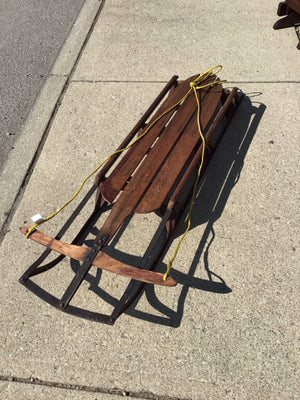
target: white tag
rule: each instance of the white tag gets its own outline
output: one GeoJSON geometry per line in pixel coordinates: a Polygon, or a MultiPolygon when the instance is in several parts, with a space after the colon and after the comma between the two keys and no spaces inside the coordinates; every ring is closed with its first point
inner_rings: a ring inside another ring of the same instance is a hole
{"type": "Polygon", "coordinates": [[[31,218],[34,223],[41,222],[39,221],[43,220],[43,218],[41,214],[39,213],[37,214],[32,217],[31,218]]]}

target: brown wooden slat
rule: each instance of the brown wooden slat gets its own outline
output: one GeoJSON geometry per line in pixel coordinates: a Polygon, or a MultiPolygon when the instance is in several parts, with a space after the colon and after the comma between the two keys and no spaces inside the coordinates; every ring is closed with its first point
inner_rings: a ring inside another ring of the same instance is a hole
{"type": "MultiPolygon", "coordinates": [[[[161,102],[167,93],[174,88],[177,83],[178,76],[174,75],[162,90],[137,123],[133,128],[128,135],[122,142],[119,146],[117,150],[122,149],[128,145],[133,138],[139,131],[140,129],[144,127],[147,120],[153,113],[154,111],[161,102]]],[[[101,182],[105,175],[117,160],[121,153],[118,153],[111,157],[105,164],[97,174],[94,182],[97,186],[101,182]]]]}
{"type": "MultiPolygon", "coordinates": [[[[161,207],[171,189],[195,147],[201,140],[197,124],[196,114],[195,116],[188,125],[162,167],[149,187],[143,198],[137,207],[135,212],[143,213],[153,211],[161,207]]],[[[222,95],[222,86],[220,83],[219,85],[213,86],[206,95],[201,105],[201,112],[200,117],[202,130],[204,131],[216,110],[222,95]]]]}
{"type": "MultiPolygon", "coordinates": [[[[169,275],[165,281],[164,278],[164,274],[158,272],[142,269],[122,262],[114,258],[102,251],[100,251],[97,255],[93,262],[94,266],[134,279],[139,280],[143,282],[157,284],[165,286],[174,286],[178,283],[169,275]]],[[[89,247],[84,245],[82,246],[74,245],[54,238],[40,231],[36,230],[30,236],[31,239],[53,250],[79,261],[83,262],[90,249],[89,247]]],[[[22,233],[26,235],[30,227],[26,226],[21,228],[22,233]]]]}
{"type": "MultiPolygon", "coordinates": [[[[216,137],[215,133],[217,128],[221,121],[234,103],[241,101],[236,97],[238,89],[235,86],[227,97],[227,98],[218,111],[205,136],[206,140],[206,145],[210,150],[214,150],[216,145],[223,135],[226,128],[221,130],[216,137]]],[[[200,160],[202,155],[202,143],[198,148],[187,168],[184,173],[180,181],[172,194],[167,206],[168,210],[172,210],[177,201],[178,198],[184,189],[187,182],[189,178],[192,174],[200,160]]],[[[228,117],[227,119],[226,127],[228,124],[228,117]]]]}
{"type": "Polygon", "coordinates": [[[171,124],[167,126],[155,145],[151,150],[123,191],[117,201],[112,208],[111,212],[98,235],[104,232],[109,234],[109,240],[110,240],[128,216],[132,213],[165,159],[168,154],[194,113],[197,105],[194,97],[190,95],[180,107],[173,119],[171,124]]]}
{"type": "MultiPolygon", "coordinates": [[[[101,186],[101,192],[104,198],[109,202],[113,202],[116,196],[125,185],[138,165],[166,124],[175,111],[172,111],[158,121],[152,129],[138,142],[130,149],[126,153],[123,158],[101,186]]],[[[181,99],[189,89],[189,83],[197,76],[193,76],[179,84],[163,103],[148,123],[153,121],[165,111],[181,99]]]]}

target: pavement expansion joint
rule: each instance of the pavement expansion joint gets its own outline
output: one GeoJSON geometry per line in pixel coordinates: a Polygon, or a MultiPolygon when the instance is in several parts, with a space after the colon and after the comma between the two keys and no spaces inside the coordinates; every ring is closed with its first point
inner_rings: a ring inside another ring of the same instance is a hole
{"type": "MultiPolygon", "coordinates": [[[[94,79],[71,79],[72,84],[73,83],[123,83],[146,84],[164,84],[168,81],[164,80],[116,80],[94,79]]],[[[250,81],[244,80],[236,80],[238,81],[227,80],[226,82],[227,86],[229,84],[299,84],[300,80],[260,80],[262,81],[256,80],[248,80],[250,81]]],[[[53,76],[57,76],[58,78],[58,75],[50,75],[53,76]]]]}
{"type": "Polygon", "coordinates": [[[49,77],[59,78],[64,77],[66,78],[70,75],[66,74],[57,74],[51,73],[50,72],[49,77]]]}
{"type": "Polygon", "coordinates": [[[84,385],[79,385],[60,382],[48,381],[41,380],[35,377],[31,376],[29,378],[25,378],[13,376],[0,375],[0,381],[9,382],[19,383],[31,385],[38,385],[42,386],[68,390],[75,390],[84,392],[95,393],[109,394],[117,396],[128,397],[140,399],[145,400],[191,400],[187,398],[175,397],[166,395],[161,396],[150,392],[144,391],[139,392],[135,391],[130,391],[118,388],[107,389],[100,387],[84,385]]]}
{"type": "Polygon", "coordinates": [[[143,84],[147,83],[152,84],[164,84],[168,82],[167,80],[102,80],[80,79],[72,79],[72,82],[87,83],[126,83],[143,84]]]}
{"type": "Polygon", "coordinates": [[[260,81],[226,81],[226,84],[230,83],[233,84],[299,84],[300,82],[299,80],[269,80],[265,81],[264,80],[260,81]]]}

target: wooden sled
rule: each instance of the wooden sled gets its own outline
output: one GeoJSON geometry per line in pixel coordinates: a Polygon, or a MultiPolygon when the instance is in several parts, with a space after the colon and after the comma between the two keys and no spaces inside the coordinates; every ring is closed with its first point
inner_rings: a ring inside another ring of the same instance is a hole
{"type": "MultiPolygon", "coordinates": [[[[195,95],[192,91],[176,108],[168,112],[142,137],[144,130],[159,116],[180,100],[189,91],[191,84],[197,76],[193,76],[184,81],[178,81],[178,77],[174,75],[169,82],[120,146],[119,150],[123,148],[137,136],[142,136],[124,155],[117,164],[118,153],[109,159],[98,174],[88,196],[97,191],[95,207],[91,215],[71,244],[63,242],[60,234],[53,238],[37,230],[30,234],[30,238],[61,254],[55,260],[40,266],[46,256],[39,259],[20,277],[20,282],[48,303],[67,313],[100,322],[111,324],[122,314],[141,292],[145,283],[173,286],[177,283],[171,275],[164,279],[164,274],[155,270],[158,261],[164,252],[174,230],[191,197],[188,183],[191,176],[197,170],[202,154],[202,143],[198,127],[198,107],[195,95]],[[110,316],[73,306],[70,302],[90,269],[92,265],[119,274],[132,278],[127,288],[110,316]],[[106,250],[116,233],[133,213],[148,213],[155,212],[161,216],[161,222],[143,257],[140,268],[125,263],[107,254],[106,250]],[[47,292],[35,283],[31,278],[52,268],[66,256],[82,262],[61,299],[47,292]],[[104,224],[100,229],[91,247],[83,245],[86,234],[92,227],[108,204],[113,204],[110,213],[104,224]]],[[[221,83],[213,84],[218,78],[214,75],[209,75],[202,84],[203,87],[196,92],[201,105],[200,119],[202,131],[206,138],[205,160],[201,173],[203,173],[237,107],[240,97],[238,89],[224,90],[221,83]]],[[[29,227],[24,227],[20,230],[26,235],[29,227]]]]}

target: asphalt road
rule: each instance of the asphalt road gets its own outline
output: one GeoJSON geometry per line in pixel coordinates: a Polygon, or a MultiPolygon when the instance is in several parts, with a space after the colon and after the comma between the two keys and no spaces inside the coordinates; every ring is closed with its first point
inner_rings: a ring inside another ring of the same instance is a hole
{"type": "Polygon", "coordinates": [[[27,117],[44,82],[50,72],[58,54],[68,35],[85,0],[0,0],[0,7],[0,173],[21,132],[27,117]]]}

